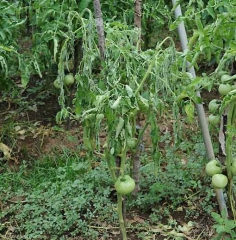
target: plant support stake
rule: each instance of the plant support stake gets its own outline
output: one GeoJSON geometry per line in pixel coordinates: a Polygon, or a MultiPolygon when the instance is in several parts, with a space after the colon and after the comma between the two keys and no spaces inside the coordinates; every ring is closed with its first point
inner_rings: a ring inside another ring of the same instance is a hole
{"type": "MultiPolygon", "coordinates": [[[[204,143],[206,148],[207,156],[209,160],[214,159],[215,159],[213,148],[210,135],[207,121],[205,115],[204,109],[202,104],[195,104],[198,117],[203,136],[204,143]]],[[[180,38],[181,46],[183,51],[187,49],[188,47],[187,48],[188,41],[185,26],[183,20],[178,26],[178,33],[180,38]]],[[[226,204],[224,198],[222,189],[215,189],[217,200],[221,214],[224,211],[227,217],[228,215],[226,204]]],[[[175,11],[175,17],[176,19],[182,15],[181,8],[179,4],[176,8],[175,6],[177,1],[173,0],[172,1],[173,5],[175,8],[174,13],[175,11]]],[[[194,67],[192,66],[193,67],[188,67],[188,72],[192,74],[193,78],[196,78],[196,75],[194,67]]],[[[196,92],[197,96],[201,97],[200,92],[198,91],[196,92]]],[[[188,65],[189,66],[189,62],[188,65]]]]}
{"type": "Polygon", "coordinates": [[[96,25],[97,29],[98,37],[98,43],[100,54],[101,59],[104,60],[105,56],[105,38],[104,27],[102,13],[101,7],[100,0],[94,0],[94,9],[96,25]]]}

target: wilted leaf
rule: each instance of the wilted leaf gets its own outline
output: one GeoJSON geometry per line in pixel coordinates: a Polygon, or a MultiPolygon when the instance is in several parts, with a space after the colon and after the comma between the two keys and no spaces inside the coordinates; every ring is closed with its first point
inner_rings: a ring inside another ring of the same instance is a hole
{"type": "Polygon", "coordinates": [[[190,122],[192,122],[194,117],[194,110],[195,108],[193,103],[191,101],[189,104],[185,105],[185,108],[184,108],[190,122]]]}
{"type": "Polygon", "coordinates": [[[15,126],[15,131],[17,132],[22,128],[20,126],[15,126]]]}
{"type": "Polygon", "coordinates": [[[10,152],[11,154],[11,149],[6,145],[5,144],[0,142],[0,151],[3,152],[4,156],[3,159],[10,159],[11,155],[10,152]]]}
{"type": "Polygon", "coordinates": [[[138,216],[134,216],[134,219],[136,222],[143,223],[146,221],[138,216]]]}

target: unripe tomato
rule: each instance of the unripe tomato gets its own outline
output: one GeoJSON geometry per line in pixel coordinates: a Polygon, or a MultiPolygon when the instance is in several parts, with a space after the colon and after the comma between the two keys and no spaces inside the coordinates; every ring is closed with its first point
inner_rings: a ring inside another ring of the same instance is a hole
{"type": "Polygon", "coordinates": [[[219,70],[221,71],[218,71],[217,75],[220,76],[225,75],[223,74],[228,74],[228,72],[223,70],[219,70]]]}
{"type": "Polygon", "coordinates": [[[129,138],[125,141],[127,142],[127,146],[131,149],[133,149],[136,145],[137,139],[135,138],[129,138]]]}
{"type": "Polygon", "coordinates": [[[55,85],[53,86],[57,89],[60,89],[61,88],[60,83],[58,79],[56,79],[53,84],[55,85]]]}
{"type": "Polygon", "coordinates": [[[211,125],[215,126],[215,125],[219,124],[220,120],[220,116],[218,115],[216,115],[210,114],[208,120],[211,125]]]}
{"type": "Polygon", "coordinates": [[[118,193],[122,195],[126,195],[131,193],[135,188],[135,181],[128,175],[123,175],[125,176],[120,176],[117,180],[115,184],[115,188],[117,192],[118,193]]]}
{"type": "Polygon", "coordinates": [[[222,75],[221,80],[222,83],[227,81],[230,80],[231,76],[227,74],[223,74],[225,75],[222,75]]]}
{"type": "Polygon", "coordinates": [[[75,80],[72,74],[67,74],[69,75],[66,75],[64,79],[64,83],[68,86],[73,84],[75,80]]]}
{"type": "Polygon", "coordinates": [[[234,158],[232,162],[231,169],[232,175],[236,176],[236,158],[235,159],[234,158]]]}
{"type": "Polygon", "coordinates": [[[209,110],[211,113],[215,113],[218,109],[220,105],[221,104],[219,104],[217,99],[214,99],[210,101],[208,106],[209,110]]]}
{"type": "Polygon", "coordinates": [[[228,179],[225,175],[221,174],[216,174],[212,176],[212,186],[217,189],[221,189],[225,188],[228,183],[228,179]]]}
{"type": "Polygon", "coordinates": [[[222,168],[221,167],[220,162],[214,159],[214,160],[209,161],[206,165],[205,170],[207,175],[211,177],[215,174],[220,173],[222,172],[222,168]]]}
{"type": "Polygon", "coordinates": [[[219,93],[223,96],[227,95],[231,90],[231,85],[229,84],[220,84],[219,88],[218,89],[219,93]]]}
{"type": "Polygon", "coordinates": [[[81,80],[81,76],[78,74],[76,74],[74,78],[75,78],[76,81],[80,81],[81,80]]]}
{"type": "Polygon", "coordinates": [[[231,91],[236,89],[236,84],[232,84],[234,85],[231,85],[231,91]]]}

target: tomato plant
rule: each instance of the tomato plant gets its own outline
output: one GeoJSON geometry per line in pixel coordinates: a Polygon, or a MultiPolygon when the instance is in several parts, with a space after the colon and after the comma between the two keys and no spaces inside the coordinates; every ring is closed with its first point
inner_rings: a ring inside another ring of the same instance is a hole
{"type": "Polygon", "coordinates": [[[215,160],[212,160],[206,164],[205,170],[207,175],[212,177],[215,174],[220,173],[222,172],[222,168],[220,162],[214,159],[215,160]]]}
{"type": "Polygon", "coordinates": [[[135,188],[135,183],[134,179],[133,179],[128,175],[123,175],[125,176],[120,176],[115,183],[115,188],[117,192],[118,193],[122,195],[126,195],[131,193],[135,188]]]}
{"type": "MultiPolygon", "coordinates": [[[[29,2],[25,9],[29,9],[32,31],[28,32],[32,41],[32,55],[15,54],[20,58],[20,67],[22,83],[26,86],[33,68],[46,72],[54,66],[52,76],[58,75],[53,84],[57,89],[59,103],[62,109],[55,117],[59,124],[66,118],[73,118],[83,124],[83,139],[85,151],[90,162],[95,153],[106,161],[118,194],[124,195],[137,190],[139,164],[135,162],[139,153],[141,139],[146,128],[150,126],[149,130],[151,142],[148,148],[154,163],[153,171],[156,175],[162,168],[160,164],[162,151],[158,151],[159,142],[162,138],[162,126],[158,126],[157,120],[169,113],[170,107],[173,114],[174,121],[168,122],[168,126],[173,123],[173,139],[175,147],[183,138],[183,120],[180,109],[183,105],[175,103],[177,98],[184,100],[184,110],[191,121],[195,120],[195,104],[202,104],[202,99],[194,93],[201,88],[203,79],[209,89],[219,84],[214,82],[213,75],[200,77],[193,79],[193,75],[186,73],[187,61],[192,65],[197,65],[197,59],[211,60],[210,64],[217,64],[224,52],[234,54],[233,45],[229,40],[230,36],[235,36],[235,28],[232,23],[228,24],[218,8],[218,3],[206,9],[199,9],[201,5],[197,6],[197,12],[193,11],[194,19],[189,21],[196,29],[189,45],[190,51],[176,52],[176,45],[170,37],[164,40],[165,44],[156,44],[155,40],[162,41],[151,29],[164,29],[155,27],[161,21],[161,27],[172,18],[168,14],[169,2],[167,6],[164,1],[159,1],[158,6],[153,12],[153,0],[145,2],[142,23],[144,27],[140,33],[125,23],[133,21],[132,1],[124,1],[120,3],[109,1],[102,3],[105,10],[105,19],[109,14],[115,17],[105,22],[106,58],[100,62],[99,57],[95,20],[92,12],[88,9],[84,9],[93,1],[68,1],[57,2],[35,0],[29,2]],[[79,64],[75,66],[76,58],[75,47],[79,41],[81,45],[79,64]],[[138,49],[135,43],[139,42],[142,33],[143,48],[138,49]],[[208,9],[212,9],[213,13],[208,23],[208,9]],[[132,178],[123,174],[133,171],[132,178]],[[73,84],[75,80],[74,89],[67,87],[73,84]],[[220,23],[228,28],[219,28],[220,23]],[[65,71],[74,73],[65,75],[65,71]],[[71,101],[68,100],[68,95],[72,97],[71,101]],[[215,24],[214,19],[220,20],[215,24]],[[101,132],[103,136],[101,146],[101,132]],[[165,11],[160,10],[161,5],[165,11]]],[[[23,25],[25,20],[19,21],[11,17],[9,23],[2,27],[1,36],[7,41],[11,41],[11,36],[18,34],[18,26],[23,25]],[[14,34],[9,34],[14,26],[17,30],[14,34]]],[[[16,48],[17,41],[10,44],[15,47],[1,46],[1,73],[9,71],[6,64],[8,59],[14,59],[16,48]]],[[[221,75],[221,82],[229,84],[232,79],[228,70],[234,56],[228,56],[217,69],[218,81],[221,75]]],[[[221,111],[221,101],[214,100],[209,103],[210,116],[208,121],[213,125],[219,124],[221,111]]],[[[206,173],[211,176],[222,172],[220,166],[211,162],[206,167],[206,173]]],[[[7,18],[8,7],[4,7],[2,21],[7,18]]],[[[230,10],[229,4],[225,3],[224,9],[230,10]]],[[[191,7],[192,3],[197,1],[189,1],[186,5],[191,7]]],[[[187,15],[191,11],[187,8],[187,15]]],[[[232,170],[235,164],[231,164],[232,170]]],[[[21,1],[10,1],[17,3],[21,1]]]]}

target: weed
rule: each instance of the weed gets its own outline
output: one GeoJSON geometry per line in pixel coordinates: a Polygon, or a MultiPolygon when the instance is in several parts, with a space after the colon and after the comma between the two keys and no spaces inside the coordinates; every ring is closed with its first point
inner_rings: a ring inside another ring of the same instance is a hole
{"type": "Polygon", "coordinates": [[[212,211],[211,215],[213,219],[214,219],[216,223],[213,226],[213,227],[218,235],[212,239],[215,240],[220,240],[222,239],[227,240],[236,239],[236,231],[235,233],[236,228],[236,224],[235,220],[231,220],[227,218],[226,217],[224,213],[222,213],[222,217],[220,214],[213,212],[212,211]]]}
{"type": "MultiPolygon", "coordinates": [[[[89,172],[85,162],[76,156],[71,156],[63,162],[62,156],[57,159],[52,159],[49,163],[49,158],[36,162],[35,166],[31,167],[26,176],[24,174],[26,170],[23,166],[18,173],[3,173],[0,179],[6,183],[1,186],[1,196],[4,206],[0,216],[1,222],[8,220],[15,222],[17,226],[11,235],[17,235],[17,239],[63,239],[63,236],[74,236],[79,234],[90,239],[97,239],[99,232],[88,226],[93,225],[107,224],[116,221],[115,207],[110,196],[112,184],[103,163],[89,172]],[[7,207],[9,200],[11,204],[7,207]],[[22,181],[25,183],[21,186],[22,181]],[[10,183],[14,183],[12,187],[10,183]]],[[[7,229],[3,226],[0,232],[4,233],[7,229]]]]}

